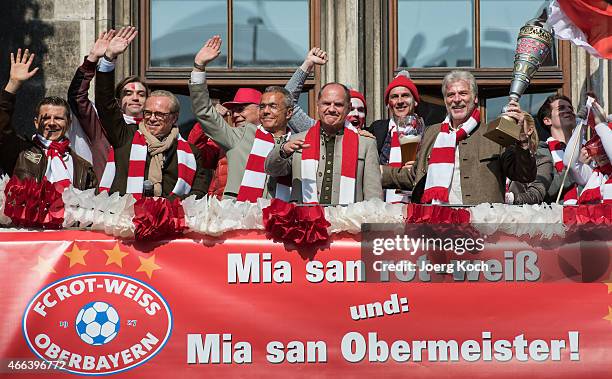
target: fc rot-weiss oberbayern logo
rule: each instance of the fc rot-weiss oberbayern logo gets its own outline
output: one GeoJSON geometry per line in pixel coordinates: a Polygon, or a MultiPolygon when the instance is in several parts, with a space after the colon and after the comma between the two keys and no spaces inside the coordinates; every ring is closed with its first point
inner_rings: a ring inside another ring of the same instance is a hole
{"type": "Polygon", "coordinates": [[[47,361],[65,361],[64,370],[81,375],[106,375],[126,371],[144,363],[157,354],[164,346],[171,334],[173,322],[171,312],[167,303],[157,291],[149,285],[131,277],[114,273],[86,273],[65,278],[50,284],[37,293],[27,306],[23,318],[23,332],[27,343],[32,351],[40,358],[47,361]]]}

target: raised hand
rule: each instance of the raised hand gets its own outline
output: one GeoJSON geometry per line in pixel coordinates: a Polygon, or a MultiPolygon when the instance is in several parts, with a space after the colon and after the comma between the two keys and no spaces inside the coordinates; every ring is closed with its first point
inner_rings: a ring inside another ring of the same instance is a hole
{"type": "Polygon", "coordinates": [[[134,39],[138,33],[135,27],[129,26],[120,29],[116,34],[110,41],[106,49],[105,55],[109,58],[113,59],[125,52],[130,44],[134,39]]]}
{"type": "Polygon", "coordinates": [[[596,124],[607,122],[607,119],[604,108],[596,101],[594,101],[592,107],[592,111],[594,115],[595,124],[598,125],[596,124]]]}
{"type": "Polygon", "coordinates": [[[587,165],[591,163],[592,159],[590,156],[586,147],[582,147],[580,151],[580,154],[578,160],[580,162],[587,165]]]}
{"type": "Polygon", "coordinates": [[[88,58],[91,62],[96,62],[105,54],[110,42],[116,34],[115,30],[111,30],[100,33],[98,39],[96,40],[89,53],[88,58]]]}
{"type": "Polygon", "coordinates": [[[12,53],[10,55],[10,62],[11,64],[9,81],[5,88],[6,91],[12,93],[16,93],[23,83],[33,77],[38,72],[39,68],[37,67],[30,71],[30,68],[33,62],[35,55],[34,53],[30,54],[28,49],[25,49],[22,55],[22,50],[18,49],[16,56],[12,53]]]}
{"type": "Polygon", "coordinates": [[[205,66],[219,56],[220,54],[222,42],[220,35],[215,35],[206,42],[196,55],[194,61],[195,64],[201,66],[205,66]]]}
{"type": "Polygon", "coordinates": [[[529,149],[529,142],[530,138],[534,131],[534,128],[527,122],[525,122],[525,116],[518,102],[513,100],[508,103],[507,109],[504,115],[508,116],[514,119],[517,123],[520,128],[519,139],[519,143],[523,149],[529,149]]]}
{"type": "Polygon", "coordinates": [[[327,53],[323,50],[317,47],[313,47],[309,52],[306,59],[317,65],[322,65],[326,63],[327,63],[328,58],[327,57],[327,53]]]}
{"type": "Polygon", "coordinates": [[[315,65],[322,65],[326,64],[328,60],[327,53],[323,50],[317,47],[314,47],[309,51],[305,60],[301,67],[305,72],[310,72],[315,65]]]}

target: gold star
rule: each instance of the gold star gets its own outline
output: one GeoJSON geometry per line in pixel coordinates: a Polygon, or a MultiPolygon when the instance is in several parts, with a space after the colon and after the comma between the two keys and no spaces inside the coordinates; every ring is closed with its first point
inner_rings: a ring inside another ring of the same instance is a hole
{"type": "Polygon", "coordinates": [[[80,250],[75,242],[72,247],[72,251],[69,252],[65,252],[64,255],[70,259],[70,266],[68,267],[72,267],[78,263],[79,264],[86,265],[84,258],[84,257],[88,252],[88,250],[80,250]]]}
{"type": "Polygon", "coordinates": [[[140,272],[146,272],[146,273],[150,280],[151,276],[152,278],[153,271],[160,269],[161,269],[161,267],[155,263],[155,255],[150,256],[152,257],[146,259],[142,257],[138,257],[141,263],[140,267],[135,271],[140,272]]]}
{"type": "Polygon", "coordinates": [[[52,259],[47,260],[43,258],[40,256],[38,256],[38,264],[32,268],[33,271],[37,271],[42,277],[46,276],[47,273],[56,273],[56,271],[53,267],[53,264],[52,259]]]}
{"type": "Polygon", "coordinates": [[[120,248],[118,241],[112,250],[104,250],[104,251],[108,257],[107,262],[106,260],[106,265],[109,265],[114,263],[118,265],[120,267],[122,267],[122,260],[125,256],[129,255],[129,253],[121,251],[120,248]]]}
{"type": "Polygon", "coordinates": [[[607,316],[602,319],[604,319],[608,321],[612,322],[612,307],[608,306],[608,314],[607,316]]]}

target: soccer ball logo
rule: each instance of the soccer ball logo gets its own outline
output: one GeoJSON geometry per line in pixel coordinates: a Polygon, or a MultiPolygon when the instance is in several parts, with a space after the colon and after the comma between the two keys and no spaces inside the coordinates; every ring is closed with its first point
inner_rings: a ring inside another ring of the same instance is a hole
{"type": "Polygon", "coordinates": [[[119,316],[115,308],[106,302],[97,301],[91,302],[82,307],[76,318],[76,330],[80,338],[88,344],[97,346],[106,344],[115,338],[120,328],[119,316]]]}

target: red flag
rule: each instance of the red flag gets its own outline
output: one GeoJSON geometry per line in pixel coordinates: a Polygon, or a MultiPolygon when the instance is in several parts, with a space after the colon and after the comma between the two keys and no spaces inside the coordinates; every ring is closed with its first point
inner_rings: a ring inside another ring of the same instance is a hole
{"type": "Polygon", "coordinates": [[[552,0],[549,9],[549,15],[548,22],[553,28],[558,39],[569,40],[576,45],[584,48],[592,55],[599,58],[612,59],[612,5],[604,0],[552,0]]]}

